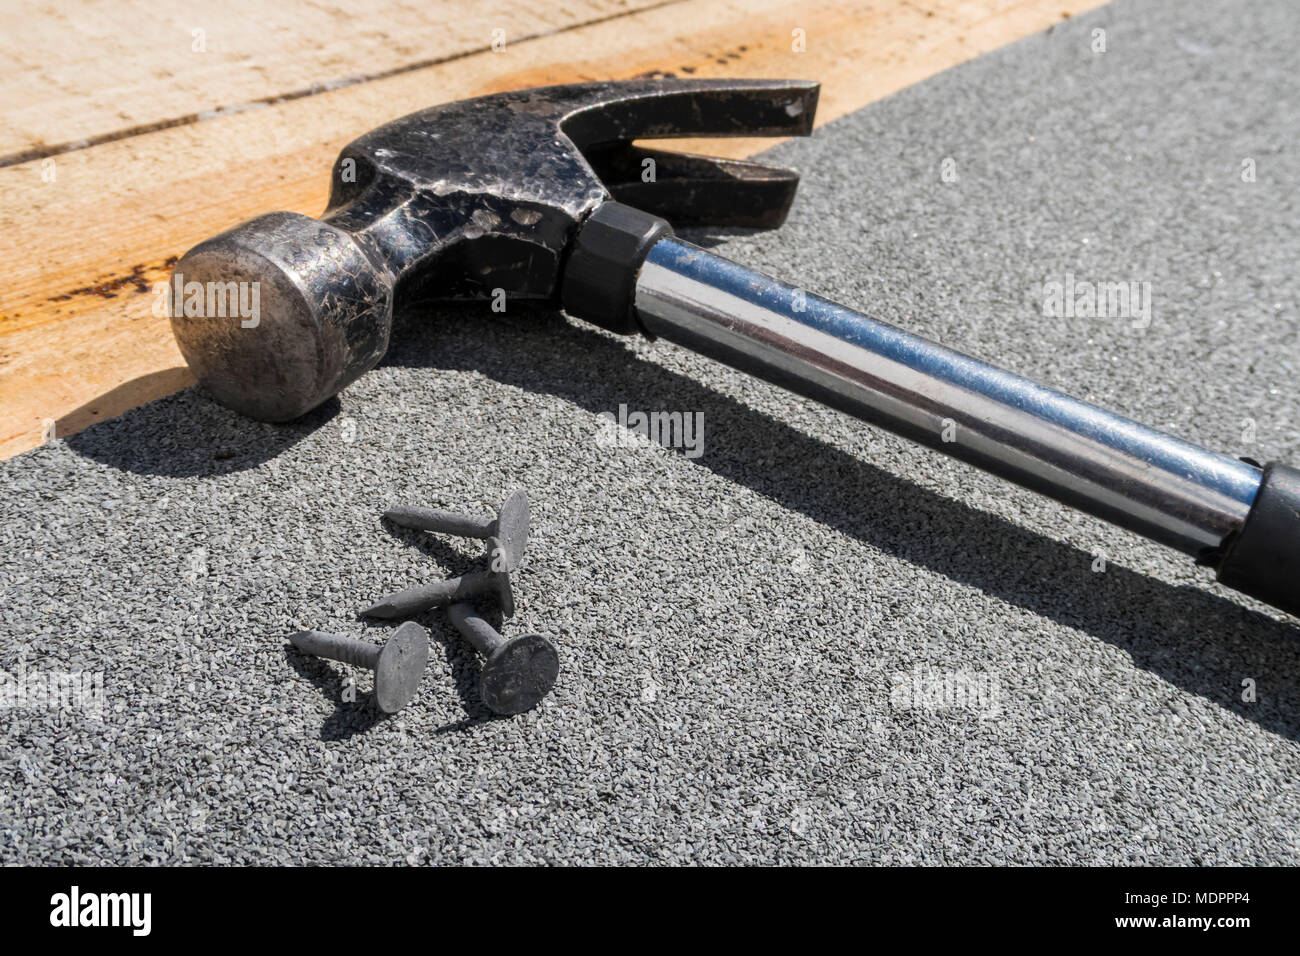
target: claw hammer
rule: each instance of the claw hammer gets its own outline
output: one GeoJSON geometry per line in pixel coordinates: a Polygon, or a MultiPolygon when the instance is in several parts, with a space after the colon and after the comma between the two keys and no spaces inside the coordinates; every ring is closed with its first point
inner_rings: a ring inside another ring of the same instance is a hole
{"type": "Polygon", "coordinates": [[[345,147],[334,165],[330,201],[321,219],[285,212],[263,215],[198,244],[176,264],[172,288],[186,290],[212,283],[257,282],[261,314],[256,324],[213,314],[178,290],[172,305],[172,326],[182,352],[199,380],[220,402],[255,419],[286,422],[321,404],[378,363],[387,349],[393,309],[424,301],[485,299],[495,295],[550,304],[616,333],[662,337],[1168,545],[1215,569],[1219,582],[1294,614],[1300,614],[1300,471],[1281,463],[1260,465],[1199,447],[768,277],[674,237],[670,223],[777,227],[783,222],[799,178],[793,171],[763,164],[661,152],[632,141],[696,135],[785,136],[811,133],[818,84],[799,81],[676,79],[574,84],[510,92],[437,106],[383,125],[345,147]]]}

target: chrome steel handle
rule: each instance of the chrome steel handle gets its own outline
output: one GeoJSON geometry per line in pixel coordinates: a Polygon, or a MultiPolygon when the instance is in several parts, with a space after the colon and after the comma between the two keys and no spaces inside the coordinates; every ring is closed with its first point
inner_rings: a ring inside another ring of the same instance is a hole
{"type": "Polygon", "coordinates": [[[1262,467],[1210,451],[1089,404],[754,271],[674,237],[666,221],[613,201],[597,208],[579,230],[569,256],[561,300],[567,312],[616,332],[659,336],[892,431],[1189,554],[1215,568],[1220,582],[1300,616],[1300,471],[1275,462],[1262,467]]]}
{"type": "Polygon", "coordinates": [[[634,305],[640,324],[649,332],[900,434],[1197,557],[1219,548],[1243,526],[1260,485],[1261,473],[1256,467],[1134,422],[756,272],[672,236],[658,240],[649,251],[636,279],[634,305]]]}

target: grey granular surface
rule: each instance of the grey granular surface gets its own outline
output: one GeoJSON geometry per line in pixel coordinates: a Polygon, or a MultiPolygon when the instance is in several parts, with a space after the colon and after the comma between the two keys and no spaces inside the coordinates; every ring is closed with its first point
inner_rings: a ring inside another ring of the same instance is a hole
{"type": "MultiPolygon", "coordinates": [[[[475,309],[414,316],[403,323],[388,361],[307,420],[286,428],[249,423],[189,390],[0,465],[0,665],[26,693],[0,714],[0,858],[5,862],[499,863],[503,862],[1300,863],[1300,630],[1294,620],[1230,595],[1182,557],[668,345],[621,340],[557,315],[475,309]],[[426,679],[408,709],[382,720],[369,701],[370,675],[295,654],[286,636],[303,627],[385,637],[355,614],[387,591],[474,567],[481,543],[386,529],[379,516],[394,501],[486,511],[518,485],[532,493],[535,528],[507,635],[546,632],[561,650],[561,680],[541,708],[515,719],[493,719],[475,697],[476,660],[438,611],[423,617],[434,641],[426,679]],[[702,454],[619,438],[619,409],[703,414],[702,454]],[[41,705],[40,692],[76,671],[92,691],[57,708],[41,705]]],[[[697,236],[731,257],[1217,450],[1300,463],[1299,335],[1300,25],[1289,2],[1158,2],[1110,5],[963,65],[774,151],[806,174],[790,223],[776,234],[697,236]],[[1045,288],[1066,281],[1138,282],[1152,308],[1112,318],[1045,316],[1045,288]]]]}

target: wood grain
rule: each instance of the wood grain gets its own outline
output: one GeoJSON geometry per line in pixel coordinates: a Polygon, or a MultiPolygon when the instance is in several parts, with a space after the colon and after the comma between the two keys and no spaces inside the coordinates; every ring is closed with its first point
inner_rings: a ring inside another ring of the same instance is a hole
{"type": "MultiPolygon", "coordinates": [[[[461,3],[405,4],[384,2],[344,18],[341,4],[283,3],[280,22],[295,23],[286,11],[303,7],[319,38],[247,49],[262,85],[203,66],[174,83],[150,72],[183,69],[132,47],[128,67],[118,78],[120,103],[105,94],[108,74],[59,75],[67,89],[42,112],[12,105],[30,81],[0,75],[6,125],[3,142],[12,155],[35,148],[51,154],[0,168],[0,253],[7,279],[0,291],[0,458],[36,446],[53,431],[60,436],[187,385],[190,380],[150,286],[166,277],[172,261],[195,242],[254,215],[280,208],[316,215],[325,206],[330,162],[344,143],[391,118],[440,102],[528,85],[651,74],[812,78],[823,81],[820,124],[951,66],[1100,4],[1035,0],[935,0],[922,4],[756,0],[671,0],[667,3],[571,2],[541,13],[522,3],[474,4],[475,15],[456,19],[461,3]],[[261,98],[264,106],[189,119],[215,102],[248,103],[261,98]],[[289,95],[331,73],[348,84],[306,95],[289,95]],[[507,34],[505,49],[493,52],[482,28],[498,21],[507,34]],[[403,38],[407,67],[396,66],[383,52],[397,33],[403,38]],[[371,38],[355,48],[330,29],[371,38]],[[792,50],[795,30],[804,31],[806,51],[792,50]],[[65,144],[96,136],[98,144],[68,149],[65,144]],[[393,20],[368,29],[387,10],[393,20]],[[442,33],[433,17],[447,17],[442,33]]],[[[690,142],[690,149],[742,157],[770,141],[690,142]]],[[[7,40],[1,67],[40,60],[33,44],[19,55],[7,40]]],[[[123,33],[114,42],[131,46],[123,33]]]]}
{"type": "Polygon", "coordinates": [[[519,0],[320,0],[268,3],[264,0],[170,0],[165,4],[141,0],[113,0],[109,2],[3,3],[6,28],[0,35],[0,104],[4,104],[0,138],[0,160],[50,153],[158,127],[194,122],[212,112],[251,108],[400,73],[490,49],[494,30],[503,30],[508,42],[517,43],[677,0],[587,0],[550,4],[519,0]]]}

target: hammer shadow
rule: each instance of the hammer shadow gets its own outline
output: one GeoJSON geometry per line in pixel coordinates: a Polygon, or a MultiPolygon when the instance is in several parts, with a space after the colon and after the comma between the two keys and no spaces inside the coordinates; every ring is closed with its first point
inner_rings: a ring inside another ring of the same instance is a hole
{"type": "Polygon", "coordinates": [[[130,410],[113,419],[92,426],[65,439],[66,445],[78,454],[110,466],[138,474],[182,478],[215,476],[253,468],[280,454],[334,418],[342,408],[336,396],[288,425],[255,422],[217,404],[198,387],[192,387],[130,410]]]}
{"type": "Polygon", "coordinates": [[[122,383],[96,396],[90,401],[59,418],[56,423],[55,435],[66,436],[81,432],[86,428],[112,418],[155,399],[177,392],[194,384],[194,378],[188,367],[181,365],[144,374],[122,383]]]}
{"type": "Polygon", "coordinates": [[[557,396],[590,413],[610,412],[623,403],[643,409],[686,409],[705,412],[710,437],[704,454],[693,463],[885,552],[1125,650],[1135,665],[1287,738],[1300,739],[1300,707],[1293,693],[1300,684],[1300,634],[1293,623],[1274,619],[1195,586],[1177,586],[1111,563],[1103,574],[1091,571],[1094,555],[918,486],[724,395],[694,379],[635,356],[621,341],[544,311],[484,316],[482,309],[461,309],[399,320],[385,364],[471,370],[524,390],[557,396]],[[873,508],[879,502],[903,502],[908,522],[876,520],[873,508]],[[1257,701],[1241,701],[1244,680],[1257,681],[1257,701]]]}

